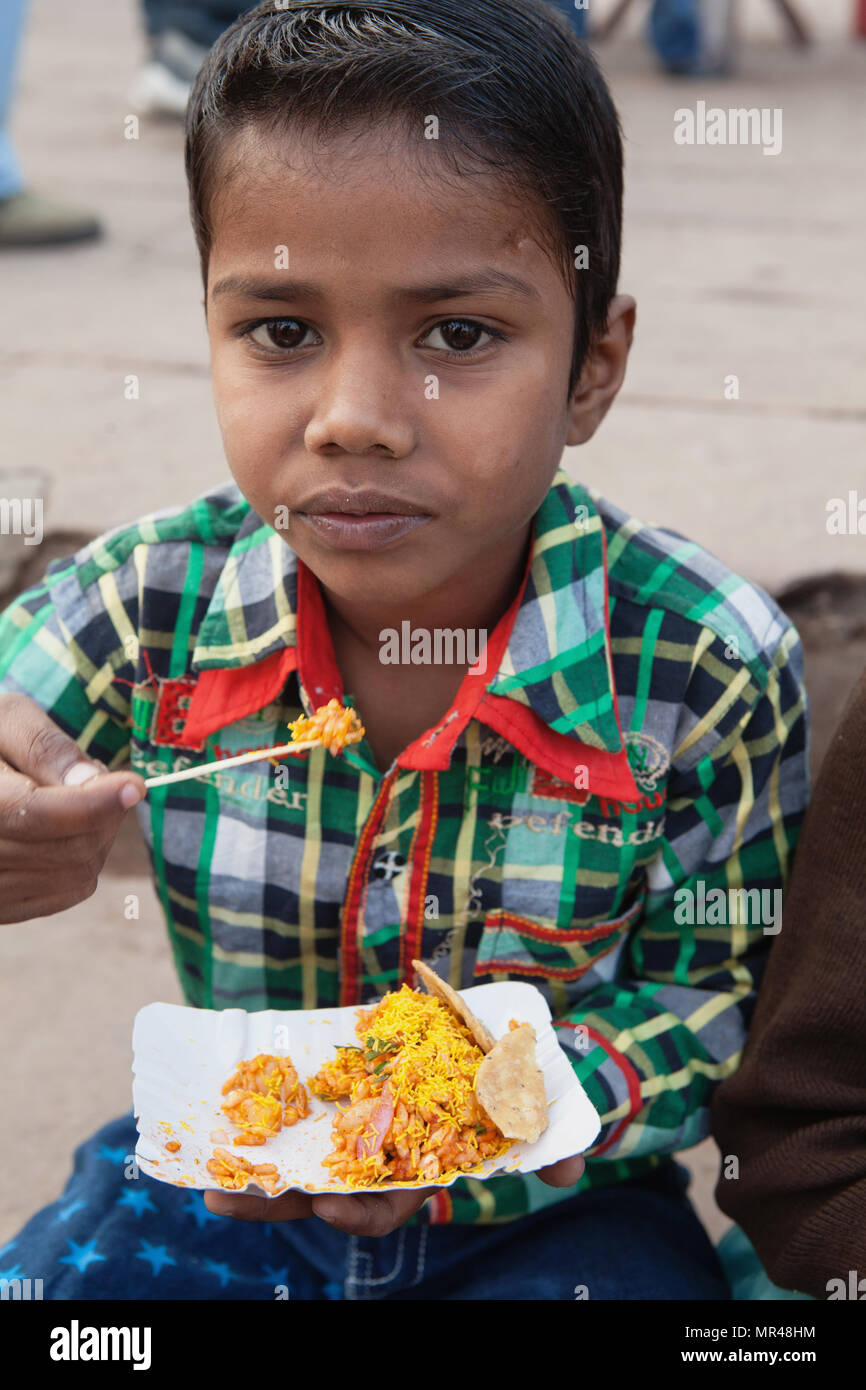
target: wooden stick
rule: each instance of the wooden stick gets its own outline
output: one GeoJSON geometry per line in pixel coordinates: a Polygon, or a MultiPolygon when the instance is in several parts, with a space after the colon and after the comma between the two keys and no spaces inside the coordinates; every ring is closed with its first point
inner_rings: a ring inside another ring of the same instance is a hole
{"type": "MultiPolygon", "coordinates": [[[[217,760],[209,763],[146,779],[145,784],[148,789],[159,786],[199,777],[215,769],[221,770],[247,763],[306,751],[315,747],[324,746],[319,739],[299,741],[269,749],[255,750],[229,758],[217,760]]],[[[360,741],[363,735],[349,733],[343,740],[344,745],[360,741]]]]}

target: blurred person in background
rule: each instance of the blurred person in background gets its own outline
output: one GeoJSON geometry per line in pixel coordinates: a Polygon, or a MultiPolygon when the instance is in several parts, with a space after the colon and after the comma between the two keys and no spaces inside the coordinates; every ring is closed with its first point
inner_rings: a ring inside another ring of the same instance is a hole
{"type": "MultiPolygon", "coordinates": [[[[128,96],[136,109],[147,114],[183,118],[193,80],[207,52],[226,28],[253,6],[240,4],[236,0],[141,0],[142,18],[146,29],[149,57],[136,78],[128,96]]],[[[551,7],[565,16],[579,36],[585,36],[587,9],[575,6],[574,0],[545,0],[551,7]]]]}
{"type": "MultiPolygon", "coordinates": [[[[252,6],[239,4],[237,0],[141,0],[142,17],[147,35],[149,54],[129,93],[130,99],[137,110],[146,114],[183,118],[192,83],[205,55],[225,29],[252,6]]],[[[733,46],[732,24],[734,0],[653,0],[648,15],[647,36],[662,64],[668,72],[694,75],[727,72],[731,69],[733,46]]],[[[587,21],[590,0],[545,0],[548,6],[564,16],[579,37],[589,37],[587,21]]]]}
{"type": "Polygon", "coordinates": [[[129,97],[136,109],[147,114],[183,117],[193,80],[207,52],[226,28],[251,7],[234,0],[141,0],[142,18],[146,29],[149,57],[130,90],[129,97]]]}
{"type": "Polygon", "coordinates": [[[25,0],[0,0],[0,249],[69,243],[91,239],[101,234],[100,222],[89,210],[59,201],[27,186],[15,149],[7,130],[25,15],[25,0]]]}

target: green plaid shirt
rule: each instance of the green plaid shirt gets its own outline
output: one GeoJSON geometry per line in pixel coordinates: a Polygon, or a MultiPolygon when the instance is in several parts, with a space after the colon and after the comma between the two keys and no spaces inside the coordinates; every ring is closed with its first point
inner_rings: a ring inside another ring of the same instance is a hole
{"type": "MultiPolygon", "coordinates": [[[[467,674],[451,708],[382,774],[364,740],[335,758],[320,749],[276,767],[266,760],[154,790],[137,809],[185,996],[195,1006],[289,1009],[365,1003],[413,978],[412,957],[425,958],[456,987],[501,980],[531,981],[548,998],[562,1045],[603,1122],[577,1190],[637,1175],[708,1136],[711,1092],[738,1064],[773,933],[766,907],[786,882],[808,795],[808,736],[800,638],[772,598],[677,533],[642,524],[560,470],[534,520],[531,548],[519,593],[488,639],[485,662],[467,674]]],[[[286,723],[335,696],[345,700],[318,584],[281,535],[255,513],[232,482],[192,502],[108,532],[67,560],[58,561],[0,617],[0,689],[32,697],[91,756],[147,776],[290,740],[286,723]]],[[[574,1194],[531,1177],[509,1174],[484,1183],[464,1178],[427,1201],[419,1220],[463,1222],[508,1220],[574,1194]]]]}

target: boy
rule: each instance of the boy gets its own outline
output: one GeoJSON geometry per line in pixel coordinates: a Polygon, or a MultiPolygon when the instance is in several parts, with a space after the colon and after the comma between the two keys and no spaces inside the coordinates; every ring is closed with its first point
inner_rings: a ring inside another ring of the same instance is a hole
{"type": "Polygon", "coordinates": [[[558,469],[562,448],[590,439],[624,379],[635,302],[616,293],[621,223],[621,147],[616,112],[592,58],[547,8],[530,0],[390,0],[369,14],[363,4],[260,6],[224,34],[198,76],[187,116],[187,172],[203,277],[217,414],[235,483],[99,539],[13,604],[0,631],[0,709],[6,921],[57,911],[91,892],[121,814],[119,789],[143,776],[286,740],[286,722],[334,697],[352,698],[368,733],[336,759],[321,750],[292,761],[287,788],[267,763],[152,790],[138,808],[187,1001],[204,1007],[287,1008],[365,1004],[413,977],[411,959],[424,957],[457,988],[494,979],[530,980],[547,996],[566,1052],[603,1122],[591,1150],[538,1176],[459,1181],[448,1189],[355,1197],[196,1195],[151,1183],[134,1221],[121,1161],[135,1143],[129,1116],[83,1145],[64,1204],[36,1214],[9,1253],[24,1270],[38,1258],[48,1296],[269,1298],[283,1282],[300,1298],[725,1298],[728,1290],[671,1154],[706,1137],[713,1087],[737,1065],[768,944],[768,921],[705,911],[712,890],[760,889],[772,900],[785,880],[806,797],[806,729],[799,637],[772,600],[682,537],[643,525],[558,469]],[[110,769],[81,787],[58,786],[81,752],[110,769]],[[62,898],[47,876],[63,865],[62,898]]]}

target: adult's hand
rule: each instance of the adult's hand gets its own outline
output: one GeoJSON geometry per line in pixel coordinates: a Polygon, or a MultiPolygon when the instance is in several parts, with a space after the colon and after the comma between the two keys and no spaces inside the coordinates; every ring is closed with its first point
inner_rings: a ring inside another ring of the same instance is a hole
{"type": "Polygon", "coordinates": [[[32,699],[12,692],[0,694],[0,923],[18,922],[60,912],[91,896],[126,811],[147,793],[143,778],[132,772],[108,773],[103,764],[89,759],[32,699]]]}

